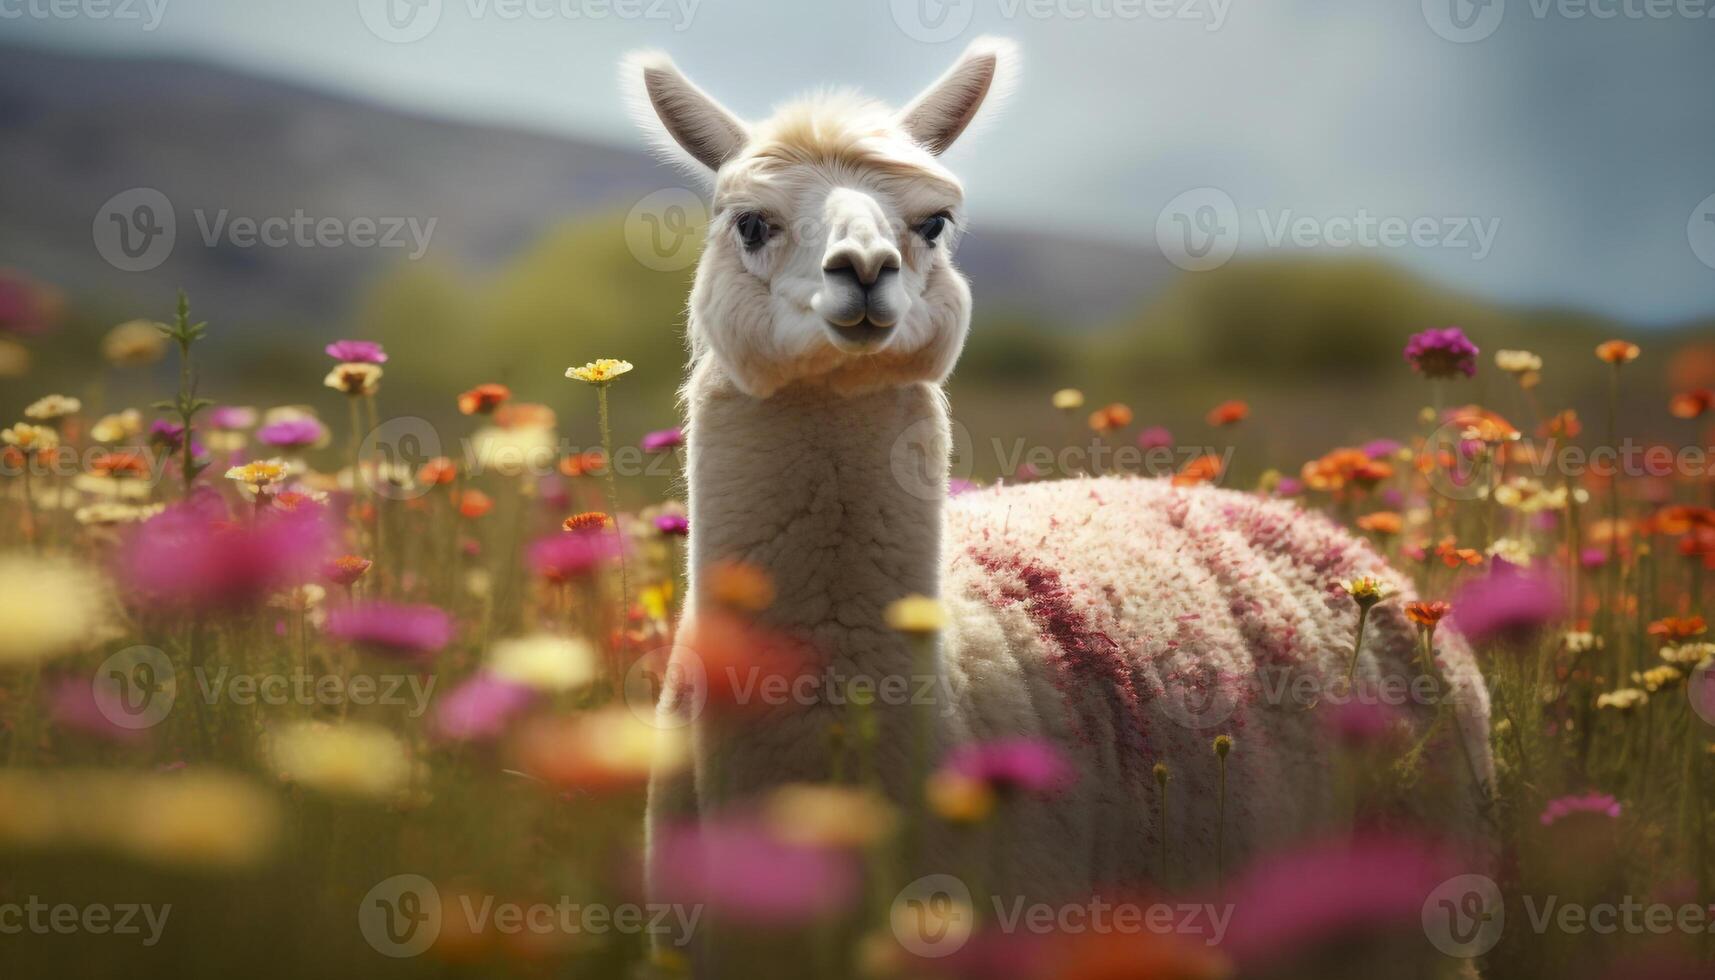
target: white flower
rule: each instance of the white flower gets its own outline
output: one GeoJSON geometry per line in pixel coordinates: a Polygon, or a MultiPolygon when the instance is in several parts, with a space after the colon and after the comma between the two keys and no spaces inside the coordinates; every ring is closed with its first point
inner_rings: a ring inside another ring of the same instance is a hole
{"type": "Polygon", "coordinates": [[[72,650],[89,641],[106,619],[108,593],[101,578],[85,567],[58,560],[14,554],[0,557],[0,666],[30,662],[72,650]]]}
{"type": "Polygon", "coordinates": [[[501,641],[494,646],[489,655],[489,671],[499,678],[547,692],[562,692],[585,686],[596,677],[597,655],[589,643],[579,638],[567,638],[546,634],[535,635],[501,641]]]}
{"type": "Polygon", "coordinates": [[[321,722],[294,722],[279,729],[268,741],[269,755],[282,779],[332,794],[382,799],[394,797],[406,787],[412,767],[403,744],[394,734],[378,726],[361,723],[347,723],[336,726],[321,722]]]}
{"type": "Polygon", "coordinates": [[[81,401],[74,397],[55,394],[50,394],[29,405],[24,411],[25,417],[41,421],[47,421],[74,414],[82,409],[81,401]]]}

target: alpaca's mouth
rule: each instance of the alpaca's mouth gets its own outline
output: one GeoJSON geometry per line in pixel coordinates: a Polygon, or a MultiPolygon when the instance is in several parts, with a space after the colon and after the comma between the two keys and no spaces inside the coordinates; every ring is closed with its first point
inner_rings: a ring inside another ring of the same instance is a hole
{"type": "Polygon", "coordinates": [[[844,325],[836,323],[830,320],[826,322],[835,346],[848,353],[871,353],[884,346],[893,333],[893,326],[877,324],[866,316],[854,324],[844,325]]]}

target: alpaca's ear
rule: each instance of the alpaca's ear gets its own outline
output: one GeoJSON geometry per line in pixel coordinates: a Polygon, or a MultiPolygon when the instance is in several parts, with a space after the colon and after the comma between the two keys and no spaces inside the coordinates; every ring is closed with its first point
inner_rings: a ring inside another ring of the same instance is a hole
{"type": "Polygon", "coordinates": [[[967,128],[985,103],[995,105],[1004,100],[1016,79],[1019,57],[1016,44],[1008,39],[984,36],[973,41],[952,68],[902,111],[899,122],[910,136],[936,155],[943,153],[967,128]]]}
{"type": "Polygon", "coordinates": [[[643,51],[626,56],[621,63],[622,83],[633,115],[650,136],[657,149],[671,157],[714,171],[739,151],[750,138],[746,124],[692,83],[663,52],[643,51]]]}

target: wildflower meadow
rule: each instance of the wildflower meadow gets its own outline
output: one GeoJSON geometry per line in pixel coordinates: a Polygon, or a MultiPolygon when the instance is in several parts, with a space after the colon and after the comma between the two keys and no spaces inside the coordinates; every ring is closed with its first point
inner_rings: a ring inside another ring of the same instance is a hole
{"type": "MultiPolygon", "coordinates": [[[[1320,766],[1336,774],[1319,830],[1240,861],[1225,842],[1228,816],[1245,806],[1227,775],[1258,748],[1246,732],[1186,709],[1201,759],[1138,758],[1155,787],[1138,827],[1188,804],[1183,794],[1219,794],[1216,824],[1191,830],[1221,858],[1212,874],[1179,873],[1190,837],[1158,836],[1153,886],[1051,908],[988,901],[986,864],[958,868],[948,881],[906,880],[907,855],[941,833],[980,839],[1026,797],[1052,801],[1076,775],[1052,743],[992,731],[912,763],[921,777],[901,799],[882,791],[878,689],[845,689],[819,746],[834,777],[738,796],[716,818],[660,829],[646,874],[643,812],[650,781],[689,765],[693,729],[665,723],[655,709],[676,646],[699,654],[698,712],[737,732],[819,670],[815,645],[761,625],[785,583],[740,563],[696,569],[711,603],[692,638],[679,635],[693,526],[680,496],[688,435],[669,417],[646,417],[631,397],[627,351],[567,348],[552,404],[528,402],[481,376],[443,398],[464,422],[457,433],[388,413],[389,351],[365,339],[327,344],[324,375],[293,378],[298,404],[253,404],[202,365],[228,339],[219,320],[182,296],[177,308],[115,326],[89,355],[115,373],[165,360],[178,383],[135,405],[101,402],[103,385],[34,393],[21,418],[6,420],[0,526],[0,958],[7,976],[680,976],[710,942],[764,975],[879,977],[1705,977],[1715,951],[1710,830],[1715,813],[1715,688],[1703,593],[1715,562],[1715,496],[1706,470],[1645,465],[1686,451],[1657,443],[1628,458],[1615,407],[1653,351],[1621,338],[1584,352],[1607,380],[1569,405],[1543,401],[1541,382],[1564,365],[1445,325],[1400,337],[1395,379],[1422,407],[1414,426],[1297,461],[1242,439],[1254,405],[1225,399],[1182,439],[1154,422],[1142,392],[1019,387],[1017,411],[1062,436],[1037,464],[951,486],[955,499],[1003,484],[1119,477],[1185,487],[1214,483],[1289,505],[1300,522],[1334,521],[1416,583],[1409,602],[1382,578],[1328,576],[1321,591],[1354,625],[1334,684],[1258,688],[1277,708],[1310,713],[1336,735],[1320,766]],[[1445,847],[1446,828],[1396,807],[1440,766],[1470,767],[1440,654],[1453,635],[1471,644],[1491,703],[1493,777],[1483,781],[1477,856],[1445,847]],[[1406,683],[1376,687],[1357,668],[1367,629],[1402,614],[1417,641],[1406,683]],[[1150,475],[1130,455],[1192,443],[1241,448],[1183,456],[1150,475]],[[567,451],[557,429],[568,418],[599,431],[601,446],[567,451]],[[1074,446],[1117,450],[1055,468],[1074,446]],[[667,479],[642,480],[619,459],[646,461],[667,479]],[[1491,403],[1470,401],[1480,373],[1491,403]]],[[[930,651],[949,614],[937,598],[909,595],[887,609],[888,628],[930,651]]],[[[1715,397],[1699,388],[1649,396],[1692,440],[1715,397]]]]}

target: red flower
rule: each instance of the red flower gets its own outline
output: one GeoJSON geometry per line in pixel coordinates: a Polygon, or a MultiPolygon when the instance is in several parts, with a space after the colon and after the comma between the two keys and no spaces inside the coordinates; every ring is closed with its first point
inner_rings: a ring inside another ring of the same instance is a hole
{"type": "Polygon", "coordinates": [[[486,415],[491,414],[511,397],[511,392],[506,386],[494,383],[484,383],[458,395],[458,405],[461,413],[467,415],[481,414],[486,415]]]}
{"type": "Polygon", "coordinates": [[[1707,388],[1700,388],[1678,394],[1670,398],[1669,411],[1673,416],[1683,419],[1694,419],[1702,415],[1715,405],[1715,392],[1707,388]]]}
{"type": "Polygon", "coordinates": [[[1234,424],[1247,418],[1250,412],[1248,404],[1241,400],[1229,400],[1218,405],[1207,414],[1206,421],[1213,426],[1224,426],[1234,424]]]}

